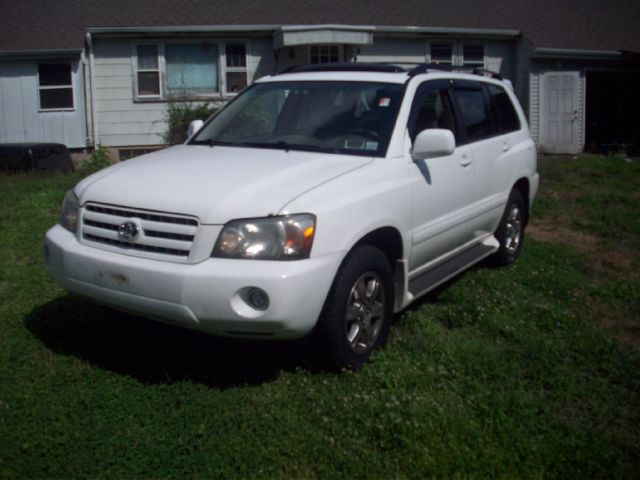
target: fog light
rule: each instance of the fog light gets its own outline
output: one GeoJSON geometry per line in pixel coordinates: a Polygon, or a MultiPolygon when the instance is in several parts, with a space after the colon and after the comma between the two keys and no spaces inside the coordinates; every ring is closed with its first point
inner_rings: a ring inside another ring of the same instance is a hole
{"type": "Polygon", "coordinates": [[[248,290],[247,295],[247,300],[250,306],[257,310],[261,310],[262,311],[267,309],[269,305],[269,298],[266,292],[256,287],[253,287],[248,290]]]}

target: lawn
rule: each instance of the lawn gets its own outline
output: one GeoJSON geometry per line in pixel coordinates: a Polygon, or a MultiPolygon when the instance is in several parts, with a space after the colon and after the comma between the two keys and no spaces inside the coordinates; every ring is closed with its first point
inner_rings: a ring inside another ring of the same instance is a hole
{"type": "Polygon", "coordinates": [[[0,478],[233,478],[423,478],[427,477],[588,478],[636,478],[640,469],[640,196],[640,161],[586,156],[577,159],[549,157],[539,161],[543,181],[523,255],[515,265],[500,269],[478,266],[398,316],[387,345],[360,372],[335,374],[310,369],[301,344],[233,342],[213,338],[109,310],[63,291],[48,276],[41,260],[44,232],[57,221],[64,192],[77,181],[78,176],[0,175],[0,224],[3,246],[0,253],[0,478]]]}

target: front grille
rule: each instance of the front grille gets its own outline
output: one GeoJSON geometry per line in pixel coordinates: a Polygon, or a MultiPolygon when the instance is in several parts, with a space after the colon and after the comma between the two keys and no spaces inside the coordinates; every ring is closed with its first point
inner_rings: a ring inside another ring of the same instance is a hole
{"type": "Polygon", "coordinates": [[[178,261],[186,261],[191,251],[198,226],[197,220],[193,218],[164,213],[153,213],[134,209],[88,204],[84,210],[81,229],[83,242],[142,256],[161,257],[173,257],[178,261]],[[122,238],[119,234],[120,226],[126,222],[132,222],[140,231],[131,239],[122,238]]]}

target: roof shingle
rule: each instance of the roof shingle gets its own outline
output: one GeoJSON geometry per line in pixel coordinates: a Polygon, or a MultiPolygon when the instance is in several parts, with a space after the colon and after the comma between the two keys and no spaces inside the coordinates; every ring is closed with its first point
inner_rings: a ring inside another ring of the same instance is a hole
{"type": "Polygon", "coordinates": [[[219,25],[284,25],[329,24],[497,29],[519,30],[538,48],[614,51],[621,50],[640,52],[640,2],[627,0],[484,0],[449,0],[445,3],[433,0],[260,0],[59,0],[52,2],[45,0],[0,0],[0,52],[14,52],[58,49],[81,50],[88,27],[129,27],[219,25]]]}

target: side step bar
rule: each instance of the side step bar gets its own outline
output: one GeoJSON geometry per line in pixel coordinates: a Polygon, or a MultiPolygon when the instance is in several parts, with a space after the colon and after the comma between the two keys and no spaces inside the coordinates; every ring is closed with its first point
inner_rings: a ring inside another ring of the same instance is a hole
{"type": "Polygon", "coordinates": [[[499,248],[499,243],[492,234],[482,242],[474,244],[468,248],[462,250],[451,257],[429,269],[414,278],[409,280],[408,290],[409,296],[413,300],[425,294],[439,285],[445,282],[467,268],[485,258],[493,253],[499,248]]]}

